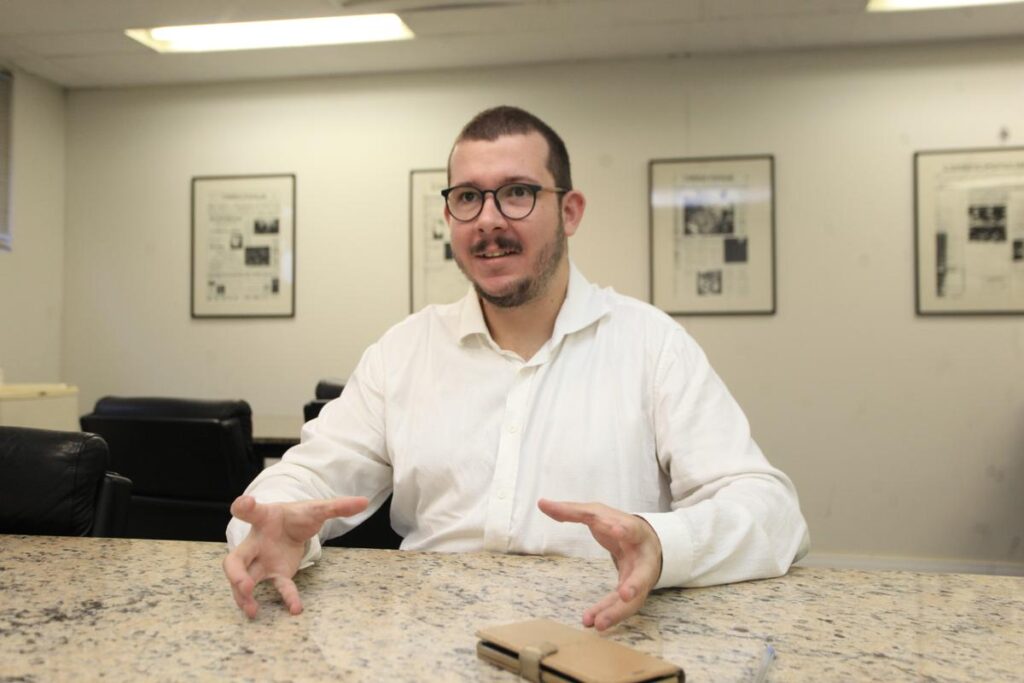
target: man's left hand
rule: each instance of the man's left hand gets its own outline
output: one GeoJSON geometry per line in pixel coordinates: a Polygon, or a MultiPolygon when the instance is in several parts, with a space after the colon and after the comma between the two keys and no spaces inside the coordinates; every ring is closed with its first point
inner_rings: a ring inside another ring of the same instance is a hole
{"type": "Polygon", "coordinates": [[[639,611],[660,577],[662,558],[661,542],[653,529],[643,518],[597,503],[558,502],[542,499],[537,503],[540,510],[557,521],[586,524],[596,541],[610,553],[618,571],[618,584],[616,589],[583,613],[583,626],[594,626],[601,632],[639,611]]]}

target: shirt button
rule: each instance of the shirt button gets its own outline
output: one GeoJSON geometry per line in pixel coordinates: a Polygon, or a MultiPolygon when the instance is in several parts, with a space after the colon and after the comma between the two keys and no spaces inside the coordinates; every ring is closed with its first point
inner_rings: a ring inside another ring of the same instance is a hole
{"type": "Polygon", "coordinates": [[[507,427],[508,432],[513,434],[517,433],[519,429],[518,425],[512,424],[507,427]]]}
{"type": "Polygon", "coordinates": [[[507,493],[504,491],[499,491],[497,495],[498,500],[505,500],[507,497],[507,493]]]}

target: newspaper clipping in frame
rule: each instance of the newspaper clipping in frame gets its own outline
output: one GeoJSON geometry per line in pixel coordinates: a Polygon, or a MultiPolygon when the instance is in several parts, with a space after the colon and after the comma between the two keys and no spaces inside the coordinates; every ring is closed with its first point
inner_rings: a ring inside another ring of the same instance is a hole
{"type": "Polygon", "coordinates": [[[990,150],[970,150],[954,152],[919,152],[915,159],[917,189],[918,313],[1024,313],[1024,148],[990,150]]]}
{"type": "Polygon", "coordinates": [[[412,247],[411,272],[411,306],[413,313],[429,304],[441,304],[455,301],[466,295],[468,283],[456,264],[452,250],[450,230],[444,215],[444,199],[440,192],[447,187],[447,171],[443,169],[413,170],[410,175],[410,239],[412,247]]]}
{"type": "Polygon", "coordinates": [[[652,290],[655,304],[671,313],[769,313],[774,311],[772,172],[771,156],[652,162],[652,290]]]}
{"type": "Polygon", "coordinates": [[[193,317],[289,317],[294,315],[294,176],[213,177],[193,179],[193,317]]]}

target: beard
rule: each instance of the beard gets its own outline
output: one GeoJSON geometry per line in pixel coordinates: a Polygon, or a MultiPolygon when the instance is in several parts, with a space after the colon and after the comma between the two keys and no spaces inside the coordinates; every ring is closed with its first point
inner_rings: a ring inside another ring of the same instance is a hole
{"type": "MultiPolygon", "coordinates": [[[[470,275],[466,267],[459,258],[455,257],[456,263],[462,272],[471,282],[478,296],[498,308],[512,308],[526,304],[536,299],[545,292],[566,252],[567,240],[563,221],[560,216],[554,238],[541,249],[533,263],[533,274],[529,274],[510,284],[497,293],[486,292],[470,275]]],[[[522,251],[520,240],[501,234],[494,238],[483,238],[472,246],[471,253],[474,257],[487,249],[492,242],[502,250],[522,251]]]]}

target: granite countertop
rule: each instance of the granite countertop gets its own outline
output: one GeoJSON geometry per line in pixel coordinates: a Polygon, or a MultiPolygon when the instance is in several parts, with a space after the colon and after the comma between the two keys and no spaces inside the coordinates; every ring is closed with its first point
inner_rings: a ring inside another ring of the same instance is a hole
{"type": "MultiPolygon", "coordinates": [[[[108,681],[175,680],[515,681],[515,676],[476,659],[474,633],[480,627],[540,617],[578,626],[582,611],[606,592],[615,580],[611,563],[575,559],[487,554],[442,554],[326,548],[320,565],[301,573],[297,581],[307,609],[299,616],[288,615],[270,586],[257,589],[262,607],[256,619],[249,622],[235,606],[219,565],[225,551],[222,544],[118,539],[0,536],[0,681],[104,680],[108,681]]],[[[771,680],[990,681],[1024,677],[1024,578],[795,568],[787,577],[712,588],[660,591],[641,612],[606,636],[682,665],[690,681],[750,680],[768,641],[779,651],[771,680]]]]}

